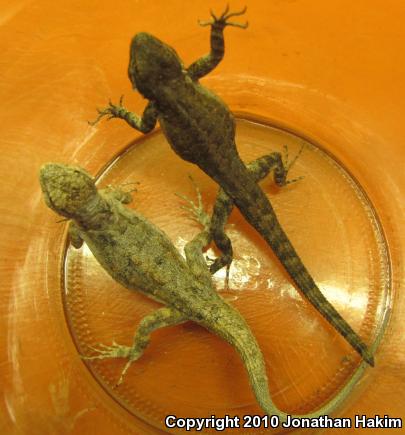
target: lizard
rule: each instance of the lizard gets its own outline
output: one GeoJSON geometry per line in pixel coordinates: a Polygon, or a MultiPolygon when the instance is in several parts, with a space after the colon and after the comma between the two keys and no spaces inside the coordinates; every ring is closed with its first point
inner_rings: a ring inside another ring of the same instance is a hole
{"type": "MultiPolygon", "coordinates": [[[[134,89],[149,101],[141,117],[123,107],[122,96],[118,105],[111,103],[104,109],[98,109],[99,115],[90,125],[95,125],[102,117],[123,119],[133,128],[145,134],[153,130],[158,120],[165,136],[171,147],[181,158],[198,166],[219,185],[240,211],[249,224],[263,237],[302,294],[318,311],[350,344],[369,365],[374,366],[374,358],[363,341],[323,294],[296,251],[280,223],[269,200],[247,170],[238,153],[235,142],[235,123],[233,115],[225,103],[215,94],[200,84],[199,80],[215,68],[224,57],[224,30],[226,26],[246,28],[248,23],[242,24],[230,21],[231,17],[243,15],[247,7],[238,12],[229,12],[228,6],[218,18],[211,10],[211,20],[198,22],[203,26],[211,26],[210,53],[197,60],[186,68],[174,49],[149,33],[143,32],[137,33],[131,41],[128,75],[134,89]]],[[[211,229],[214,241],[219,249],[223,251],[223,258],[212,265],[213,271],[232,261],[232,249],[231,244],[222,227],[213,225],[211,229]]]]}
{"type": "MultiPolygon", "coordinates": [[[[270,415],[277,415],[282,422],[289,416],[274,404],[269,393],[265,362],[256,339],[241,314],[217,293],[203,255],[203,248],[209,244],[212,238],[209,228],[211,221],[200,205],[193,210],[205,228],[185,246],[185,258],[183,258],[166,234],[133,209],[126,207],[132,200],[131,194],[111,185],[104,189],[97,189],[94,178],[82,168],[55,163],[48,163],[41,167],[39,178],[45,202],[56,213],[70,220],[68,233],[73,246],[78,249],[85,242],[101,266],[119,283],[129,289],[137,291],[165,305],[142,319],[135,334],[132,346],[126,346],[114,343],[110,346],[89,347],[98,353],[84,359],[128,358],[120,377],[119,384],[132,363],[140,357],[148,344],[152,332],[159,328],[171,326],[191,320],[228,342],[239,354],[246,368],[251,386],[257,401],[263,410],[270,415]]],[[[295,418],[313,418],[334,412],[352,391],[361,377],[367,365],[363,360],[344,387],[328,402],[318,410],[295,418]]],[[[250,164],[249,169],[256,179],[263,178],[280,160],[268,155],[250,164]]],[[[225,218],[228,213],[221,213],[225,218]]]]}

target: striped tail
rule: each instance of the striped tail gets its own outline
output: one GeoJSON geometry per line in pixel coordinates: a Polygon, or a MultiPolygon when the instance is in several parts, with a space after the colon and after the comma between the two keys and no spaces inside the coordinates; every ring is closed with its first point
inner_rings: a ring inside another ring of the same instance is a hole
{"type": "Polygon", "coordinates": [[[214,173],[211,166],[203,168],[211,177],[215,179],[234,202],[246,219],[260,234],[266,241],[272,249],[297,286],[308,300],[320,313],[351,345],[369,365],[374,366],[374,358],[358,335],[325,297],[317,286],[295,250],[281,226],[269,201],[261,189],[248,172],[244,164],[236,155],[230,160],[233,168],[227,168],[219,175],[214,173]]]}

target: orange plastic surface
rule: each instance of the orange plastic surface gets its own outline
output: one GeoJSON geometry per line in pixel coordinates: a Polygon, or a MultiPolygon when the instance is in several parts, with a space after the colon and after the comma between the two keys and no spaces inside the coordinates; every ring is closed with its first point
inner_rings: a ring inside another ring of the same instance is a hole
{"type": "MultiPolygon", "coordinates": [[[[146,103],[132,88],[126,74],[129,40],[137,31],[148,31],[175,47],[187,65],[208,50],[208,29],[197,26],[197,19],[207,19],[209,6],[220,12],[224,2],[140,1],[82,1],[62,3],[47,1],[5,1],[0,8],[1,181],[0,304],[1,326],[0,376],[4,399],[0,405],[0,432],[7,434],[111,434],[157,434],[165,432],[153,426],[157,412],[168,401],[179,412],[211,405],[214,413],[263,413],[256,405],[237,355],[217,338],[190,324],[157,332],[145,358],[129,374],[128,383],[152,398],[137,411],[125,402],[126,394],[110,387],[123,364],[117,361],[88,365],[79,358],[71,301],[61,278],[67,227],[43,204],[37,176],[40,165],[50,160],[80,165],[95,175],[141,135],[117,120],[91,127],[85,121],[94,118],[95,108],[125,93],[125,104],[139,114],[146,103]],[[234,409],[236,399],[242,409],[234,409]]],[[[388,248],[392,279],[391,319],[376,356],[376,367],[369,370],[341,414],[350,418],[357,414],[405,417],[404,373],[405,357],[403,317],[405,313],[404,272],[404,222],[405,60],[403,54],[405,9],[399,1],[253,1],[248,2],[249,29],[226,28],[226,53],[224,61],[202,82],[221,96],[238,116],[283,128],[318,145],[341,162],[366,193],[378,217],[388,248]]],[[[254,276],[260,288],[227,295],[246,317],[265,352],[272,393],[278,406],[290,411],[317,404],[317,386],[325,384],[350,350],[320,319],[317,313],[296,297],[290,282],[265,246],[236,213],[232,222],[240,256],[257,254],[273,287],[258,273],[254,276]],[[286,320],[302,326],[295,333],[286,320]]],[[[358,260],[353,250],[340,257],[336,247],[361,246],[368,241],[363,232],[357,234],[347,211],[347,226],[337,226],[326,241],[327,208],[305,210],[305,204],[318,204],[312,186],[324,194],[325,205],[336,186],[309,152],[297,161],[296,174],[307,177],[284,192],[271,192],[295,244],[321,284],[364,283],[363,266],[373,265],[373,246],[358,260]]],[[[193,173],[211,203],[215,189],[199,171],[177,159],[157,132],[149,148],[139,146],[139,165],[132,175],[117,164],[103,182],[131,180],[143,183],[133,205],[165,230],[180,247],[179,236],[188,241],[197,230],[178,210],[179,202],[172,194],[177,191],[193,195],[186,173],[193,173]]],[[[92,343],[129,342],[138,319],[157,305],[116,287],[88,257],[87,282],[81,283],[84,310],[75,314],[88,322],[81,331],[99,331],[92,343]]],[[[373,330],[362,327],[363,310],[359,315],[348,309],[345,301],[334,300],[347,313],[348,319],[370,342],[373,330]]],[[[246,159],[257,156],[249,146],[249,122],[238,122],[241,152],[246,159]]],[[[235,11],[245,5],[240,1],[230,4],[235,11]]],[[[358,295],[367,295],[367,288],[359,286],[358,295]]],[[[343,211],[345,198],[333,209],[343,211]]],[[[259,140],[255,129],[251,141],[259,140]]]]}

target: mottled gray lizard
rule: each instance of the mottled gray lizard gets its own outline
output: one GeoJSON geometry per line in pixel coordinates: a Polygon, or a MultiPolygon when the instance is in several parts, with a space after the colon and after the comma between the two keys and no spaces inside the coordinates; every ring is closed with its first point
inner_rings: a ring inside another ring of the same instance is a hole
{"type": "MultiPolygon", "coordinates": [[[[122,97],[118,106],[111,103],[107,108],[100,110],[98,118],[91,124],[95,124],[103,117],[124,119],[130,126],[144,133],[150,132],[155,126],[158,119],[163,132],[174,151],[185,160],[196,164],[207,174],[214,179],[232,200],[246,219],[260,234],[267,242],[302,293],[322,315],[353,347],[370,365],[374,365],[374,359],[367,347],[359,336],[325,297],[304,265],[280,224],[272,206],[266,196],[249,173],[239,156],[235,143],[235,122],[232,114],[224,102],[217,96],[199,83],[199,79],[214,69],[224,56],[224,42],[223,31],[226,26],[246,27],[248,23],[244,25],[227,21],[233,16],[242,15],[245,11],[230,13],[227,7],[223,14],[217,18],[211,11],[212,19],[199,24],[211,26],[211,52],[185,68],[175,50],[152,35],[144,32],[136,34],[130,45],[130,59],[128,73],[132,85],[149,101],[141,117],[127,110],[122,104],[122,97]]],[[[212,272],[230,262],[232,257],[232,247],[222,228],[213,224],[211,230],[215,243],[224,254],[212,267],[212,272]]]]}
{"type": "MultiPolygon", "coordinates": [[[[99,191],[95,185],[95,180],[82,168],[49,162],[40,169],[40,182],[46,204],[57,213],[71,220],[69,231],[72,244],[78,248],[85,242],[101,266],[117,281],[127,288],[138,291],[165,305],[142,319],[136,332],[132,346],[119,345],[114,342],[112,346],[100,345],[99,349],[93,348],[98,354],[87,359],[128,358],[127,363],[121,375],[120,382],[130,365],[141,356],[149,341],[150,334],[156,329],[192,320],[222,338],[235,348],[244,362],[255,397],[264,411],[270,415],[276,415],[284,422],[288,415],[277,408],[270,397],[264,359],[254,336],[240,313],[222,298],[216,291],[208,268],[202,253],[203,248],[211,241],[210,220],[203,210],[201,204],[193,209],[206,228],[185,246],[185,260],[179,253],[166,234],[135,211],[123,205],[131,202],[131,195],[117,188],[109,187],[99,191]]],[[[338,394],[319,410],[307,415],[294,417],[316,417],[334,412],[351,392],[363,373],[366,363],[362,362],[348,382],[338,394]]],[[[254,179],[263,178],[271,169],[275,169],[281,161],[276,152],[250,164],[249,169],[254,179]]],[[[285,179],[275,178],[277,182],[285,183],[285,179]]],[[[222,201],[227,201],[223,194],[222,201]]]]}

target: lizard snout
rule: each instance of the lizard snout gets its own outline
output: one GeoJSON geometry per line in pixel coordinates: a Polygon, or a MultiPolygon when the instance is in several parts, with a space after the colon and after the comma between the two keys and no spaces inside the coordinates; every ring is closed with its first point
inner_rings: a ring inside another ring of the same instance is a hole
{"type": "Polygon", "coordinates": [[[47,163],[41,167],[39,175],[40,182],[46,204],[52,209],[59,214],[69,218],[74,217],[76,212],[92,198],[97,192],[93,179],[90,174],[78,167],[65,165],[57,163],[47,163]]]}

